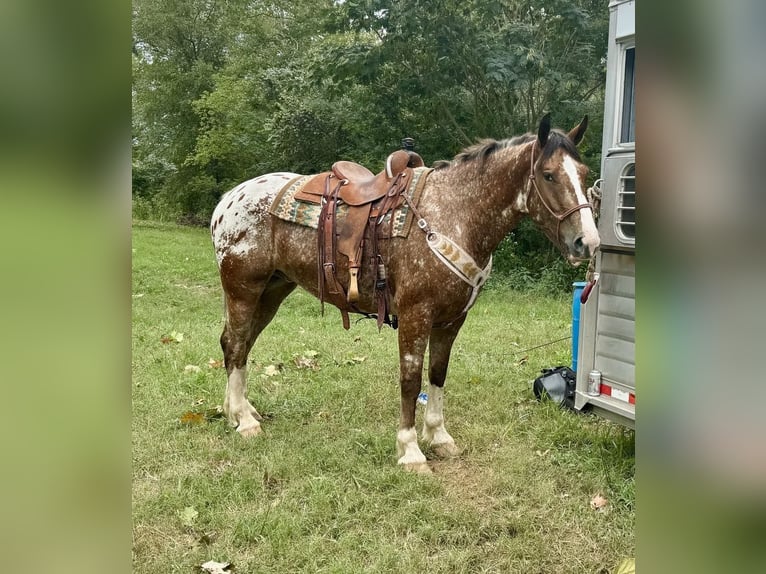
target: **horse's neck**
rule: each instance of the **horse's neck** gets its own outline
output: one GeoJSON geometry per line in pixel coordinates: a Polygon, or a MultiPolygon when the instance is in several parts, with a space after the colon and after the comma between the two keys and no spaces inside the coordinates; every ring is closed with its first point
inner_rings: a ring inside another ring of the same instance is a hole
{"type": "Polygon", "coordinates": [[[444,170],[439,179],[438,197],[432,200],[441,203],[439,211],[443,214],[441,223],[446,229],[438,229],[474,256],[478,263],[484,264],[502,240],[518,223],[523,216],[521,200],[526,189],[529,169],[529,154],[524,152],[527,146],[516,146],[497,151],[482,164],[478,161],[467,162],[444,170]]]}

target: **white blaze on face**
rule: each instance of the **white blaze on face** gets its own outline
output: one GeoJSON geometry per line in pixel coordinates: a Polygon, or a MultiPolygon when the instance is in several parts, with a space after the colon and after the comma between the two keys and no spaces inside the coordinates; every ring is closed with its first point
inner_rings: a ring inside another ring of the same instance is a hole
{"type": "MultiPolygon", "coordinates": [[[[580,209],[578,213],[580,214],[584,242],[590,249],[592,254],[599,247],[600,241],[598,233],[591,209],[580,209]]],[[[579,204],[587,204],[589,203],[583,190],[578,175],[575,160],[569,155],[565,155],[563,165],[564,171],[570,180],[574,189],[579,204]]]]}

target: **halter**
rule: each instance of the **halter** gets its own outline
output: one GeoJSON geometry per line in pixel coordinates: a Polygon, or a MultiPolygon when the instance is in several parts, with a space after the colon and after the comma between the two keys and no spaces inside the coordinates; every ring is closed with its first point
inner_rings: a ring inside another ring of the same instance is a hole
{"type": "Polygon", "coordinates": [[[532,146],[532,150],[530,158],[530,173],[529,177],[536,192],[539,199],[551,215],[557,219],[556,236],[556,240],[561,246],[560,239],[560,225],[568,216],[584,208],[592,209],[591,203],[584,203],[573,206],[561,214],[556,214],[545,200],[536,182],[535,175],[535,150],[538,144],[537,140],[535,140],[532,146]]]}

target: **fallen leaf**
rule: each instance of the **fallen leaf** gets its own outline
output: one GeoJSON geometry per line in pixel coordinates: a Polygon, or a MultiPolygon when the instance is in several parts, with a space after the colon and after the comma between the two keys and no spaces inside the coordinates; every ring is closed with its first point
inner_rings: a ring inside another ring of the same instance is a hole
{"type": "Polygon", "coordinates": [[[361,336],[357,336],[354,338],[354,342],[358,342],[362,341],[362,337],[361,336]]]}
{"type": "Polygon", "coordinates": [[[595,510],[600,510],[604,508],[608,504],[608,500],[599,494],[596,494],[590,502],[591,508],[595,510]]]}
{"type": "Polygon", "coordinates": [[[525,364],[528,360],[528,355],[525,355],[525,356],[515,363],[515,365],[519,366],[525,364]]]}
{"type": "Polygon", "coordinates": [[[213,561],[209,561],[201,565],[202,569],[210,574],[229,574],[230,570],[232,567],[231,563],[227,562],[220,563],[213,561]]]}
{"type": "Polygon", "coordinates": [[[221,368],[225,365],[224,364],[222,360],[216,360],[212,358],[211,357],[207,364],[211,368],[221,368]]]}
{"type": "Polygon", "coordinates": [[[351,360],[352,361],[355,363],[360,363],[364,362],[367,358],[366,356],[358,356],[356,357],[352,357],[351,360]]]}
{"type": "Polygon", "coordinates": [[[536,454],[541,457],[548,455],[550,451],[550,449],[546,449],[545,451],[538,450],[537,449],[536,454]]]}
{"type": "Polygon", "coordinates": [[[180,422],[183,424],[200,424],[205,422],[205,417],[202,413],[189,411],[183,414],[180,418],[180,422]]]}
{"type": "Polygon", "coordinates": [[[207,545],[211,544],[216,539],[218,535],[217,531],[213,531],[204,533],[198,538],[198,542],[207,545]]]}
{"type": "Polygon", "coordinates": [[[169,335],[163,335],[160,340],[163,344],[167,344],[173,342],[179,343],[183,341],[184,337],[183,333],[180,333],[176,331],[172,331],[169,335]]]}
{"type": "Polygon", "coordinates": [[[615,572],[615,574],[635,574],[636,570],[635,565],[635,558],[629,558],[622,561],[615,572]]]}
{"type": "Polygon", "coordinates": [[[187,373],[197,373],[201,372],[201,368],[199,366],[190,364],[184,367],[184,372],[187,373]]]}
{"type": "Polygon", "coordinates": [[[319,370],[319,366],[315,359],[303,356],[296,356],[294,360],[296,367],[300,369],[304,369],[319,370]]]}
{"type": "Polygon", "coordinates": [[[213,408],[209,408],[204,411],[204,418],[209,421],[212,420],[223,418],[224,416],[223,408],[219,405],[217,405],[213,408]]]}
{"type": "Polygon", "coordinates": [[[190,506],[184,508],[180,513],[181,522],[184,526],[191,527],[199,514],[197,510],[194,507],[190,506]]]}
{"type": "Polygon", "coordinates": [[[279,374],[279,367],[276,365],[269,365],[264,368],[264,370],[263,374],[268,377],[271,377],[276,375],[279,374]]]}

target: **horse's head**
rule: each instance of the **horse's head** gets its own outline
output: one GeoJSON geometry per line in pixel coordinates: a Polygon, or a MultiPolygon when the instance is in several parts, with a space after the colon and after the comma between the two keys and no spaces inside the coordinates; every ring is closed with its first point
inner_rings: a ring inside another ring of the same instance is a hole
{"type": "Polygon", "coordinates": [[[586,197],[586,177],[589,169],[581,160],[576,146],[581,141],[587,127],[587,115],[582,122],[568,133],[550,129],[550,114],[546,114],[541,121],[536,138],[531,144],[530,171],[530,181],[526,191],[526,207],[531,217],[553,243],[558,246],[566,258],[575,265],[593,256],[600,243],[592,209],[586,197]]]}

